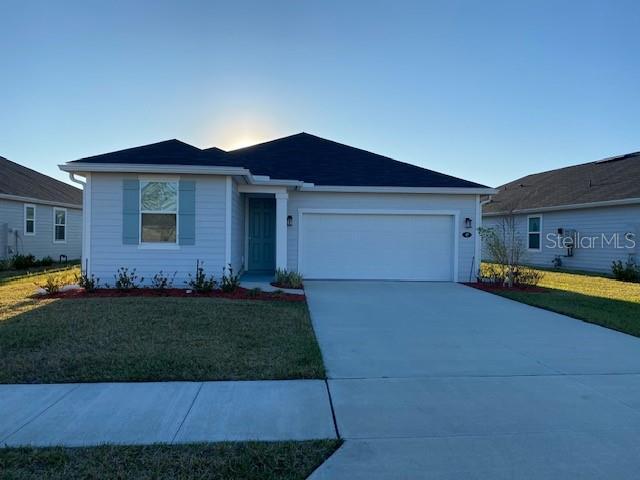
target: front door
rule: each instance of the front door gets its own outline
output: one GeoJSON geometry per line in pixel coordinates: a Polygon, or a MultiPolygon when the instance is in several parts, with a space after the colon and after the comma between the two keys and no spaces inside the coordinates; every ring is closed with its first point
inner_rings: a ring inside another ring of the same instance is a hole
{"type": "Polygon", "coordinates": [[[273,271],[275,268],[275,198],[249,198],[249,229],[248,236],[249,240],[248,265],[248,270],[253,271],[273,271]]]}

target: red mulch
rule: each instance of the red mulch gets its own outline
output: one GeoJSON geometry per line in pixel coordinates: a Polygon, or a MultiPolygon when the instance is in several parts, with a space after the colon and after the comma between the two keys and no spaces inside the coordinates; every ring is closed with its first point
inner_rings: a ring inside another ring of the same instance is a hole
{"type": "Polygon", "coordinates": [[[469,282],[463,284],[481,290],[491,292],[501,292],[514,291],[532,293],[543,293],[548,292],[548,289],[542,287],[534,286],[520,285],[514,286],[510,288],[502,285],[490,284],[475,282],[473,283],[469,282]]]}
{"type": "MultiPolygon", "coordinates": [[[[286,289],[290,289],[293,287],[286,286],[282,284],[275,282],[271,282],[270,285],[277,288],[286,289]]],[[[299,288],[302,289],[303,287],[303,286],[299,288]]]]}
{"type": "Polygon", "coordinates": [[[250,290],[241,287],[232,293],[225,293],[219,290],[208,293],[197,293],[193,290],[190,294],[184,289],[169,289],[161,290],[146,288],[140,288],[124,291],[102,288],[89,292],[81,289],[34,297],[43,299],[50,298],[74,299],[76,298],[104,298],[127,297],[199,297],[222,298],[234,300],[273,300],[298,302],[307,300],[304,294],[300,295],[283,293],[265,292],[261,292],[257,294],[250,293],[250,290]]]}

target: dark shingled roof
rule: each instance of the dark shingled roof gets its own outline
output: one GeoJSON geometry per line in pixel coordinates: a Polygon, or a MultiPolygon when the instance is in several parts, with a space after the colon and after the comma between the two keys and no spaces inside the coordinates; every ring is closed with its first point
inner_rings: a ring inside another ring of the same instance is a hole
{"type": "Polygon", "coordinates": [[[60,203],[82,205],[82,190],[60,181],[18,164],[0,156],[0,194],[19,196],[60,203]]]}
{"type": "Polygon", "coordinates": [[[202,150],[177,140],[171,140],[154,144],[81,159],[76,162],[102,163],[165,164],[223,166],[247,167],[254,175],[267,175],[274,179],[300,180],[318,185],[345,186],[370,186],[487,188],[482,185],[395,160],[387,157],[304,133],[301,133],[229,152],[214,147],[202,150]]]}
{"type": "Polygon", "coordinates": [[[499,187],[499,193],[493,196],[492,201],[483,207],[483,213],[500,213],[526,209],[531,209],[635,198],[640,198],[640,151],[597,161],[558,169],[526,176],[499,187]]]}

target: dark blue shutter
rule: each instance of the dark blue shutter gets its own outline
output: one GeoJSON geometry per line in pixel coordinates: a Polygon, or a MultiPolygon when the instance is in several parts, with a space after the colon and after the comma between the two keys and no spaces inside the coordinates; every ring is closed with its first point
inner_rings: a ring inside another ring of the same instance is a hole
{"type": "Polygon", "coordinates": [[[179,244],[184,245],[195,245],[195,211],[196,207],[195,188],[195,181],[189,181],[181,180],[179,183],[179,217],[178,221],[179,237],[179,244]]]}
{"type": "Polygon", "coordinates": [[[139,181],[127,179],[123,181],[123,244],[139,244],[139,181]]]}

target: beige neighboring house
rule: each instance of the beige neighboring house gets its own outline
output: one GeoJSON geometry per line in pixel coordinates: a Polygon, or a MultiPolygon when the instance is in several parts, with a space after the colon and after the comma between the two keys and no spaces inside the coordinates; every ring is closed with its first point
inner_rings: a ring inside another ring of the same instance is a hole
{"type": "Polygon", "coordinates": [[[18,164],[0,156],[0,259],[6,259],[18,254],[32,254],[39,259],[50,255],[57,262],[64,255],[69,260],[82,258],[82,190],[18,164]]]}

